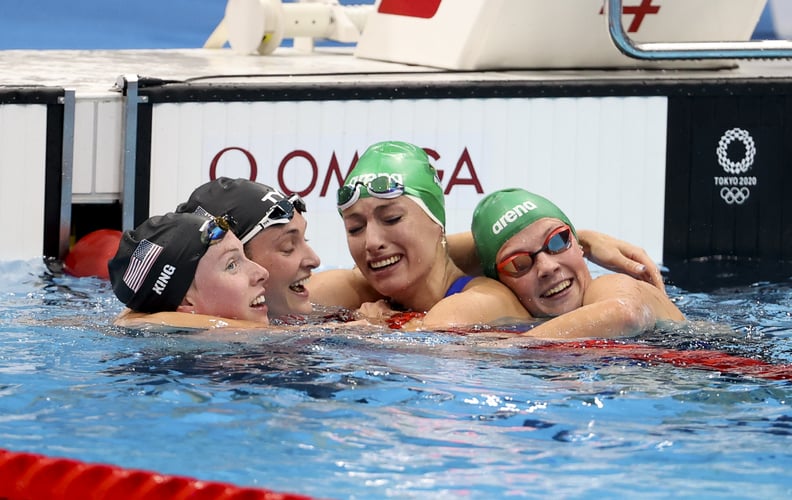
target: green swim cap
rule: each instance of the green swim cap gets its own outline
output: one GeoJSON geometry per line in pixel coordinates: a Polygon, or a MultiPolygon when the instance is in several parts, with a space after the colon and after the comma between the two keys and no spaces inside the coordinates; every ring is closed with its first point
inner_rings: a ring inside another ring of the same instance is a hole
{"type": "Polygon", "coordinates": [[[374,144],[365,151],[347,177],[339,191],[339,205],[353,190],[357,190],[360,198],[370,197],[389,198],[400,196],[399,192],[381,194],[377,193],[372,194],[366,185],[378,178],[386,177],[404,187],[403,194],[418,204],[432,220],[444,228],[445,222],[444,194],[436,170],[429,162],[428,156],[424,150],[412,144],[396,141],[387,141],[374,144]]]}
{"type": "Polygon", "coordinates": [[[519,188],[513,188],[496,191],[486,196],[479,202],[474,211],[472,220],[471,229],[484,273],[489,277],[497,279],[496,256],[501,247],[513,236],[526,227],[542,218],[556,218],[568,225],[577,239],[575,230],[569,219],[554,203],[543,197],[519,188]]]}

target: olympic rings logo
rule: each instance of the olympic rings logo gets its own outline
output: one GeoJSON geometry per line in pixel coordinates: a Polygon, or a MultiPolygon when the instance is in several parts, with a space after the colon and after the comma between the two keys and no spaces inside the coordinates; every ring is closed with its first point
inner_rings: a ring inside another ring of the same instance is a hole
{"type": "Polygon", "coordinates": [[[750,191],[748,188],[744,187],[739,188],[735,187],[723,187],[720,191],[720,195],[724,201],[728,204],[743,204],[747,200],[750,195],[750,191]]]}
{"type": "Polygon", "coordinates": [[[719,141],[716,152],[718,157],[718,161],[725,172],[735,175],[747,172],[753,164],[756,152],[755,142],[748,131],[738,128],[734,128],[726,131],[719,141]],[[728,156],[728,147],[735,140],[740,141],[743,145],[745,149],[745,156],[738,162],[732,161],[728,156]]]}

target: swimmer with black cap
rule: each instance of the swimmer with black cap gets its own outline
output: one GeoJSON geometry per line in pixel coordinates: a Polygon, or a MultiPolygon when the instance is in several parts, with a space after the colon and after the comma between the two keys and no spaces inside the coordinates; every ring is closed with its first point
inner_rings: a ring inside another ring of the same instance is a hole
{"type": "Polygon", "coordinates": [[[684,321],[684,316],[661,289],[623,274],[608,274],[592,279],[573,225],[564,212],[548,199],[525,190],[513,188],[496,191],[484,197],[474,211],[471,229],[485,275],[499,280],[511,289],[529,313],[537,318],[553,318],[529,331],[527,335],[549,338],[611,337],[631,335],[653,328],[658,321],[684,321]]]}
{"type": "Polygon", "coordinates": [[[170,213],[163,216],[151,217],[136,228],[123,233],[117,253],[108,263],[109,274],[114,293],[128,308],[115,320],[118,326],[137,327],[151,325],[207,329],[223,327],[259,327],[269,325],[265,295],[268,271],[245,257],[241,243],[231,231],[233,220],[226,216],[209,218],[190,213],[170,213]]]}
{"type": "Polygon", "coordinates": [[[310,314],[313,308],[306,285],[316,267],[320,265],[320,259],[308,243],[305,236],[307,223],[303,214],[307,211],[305,203],[298,195],[288,196],[272,187],[245,179],[234,179],[222,177],[195,188],[188,201],[177,206],[177,212],[194,213],[206,215],[217,214],[227,214],[236,221],[233,230],[243,244],[246,256],[268,270],[270,274],[267,284],[266,298],[271,319],[289,316],[310,314]]]}

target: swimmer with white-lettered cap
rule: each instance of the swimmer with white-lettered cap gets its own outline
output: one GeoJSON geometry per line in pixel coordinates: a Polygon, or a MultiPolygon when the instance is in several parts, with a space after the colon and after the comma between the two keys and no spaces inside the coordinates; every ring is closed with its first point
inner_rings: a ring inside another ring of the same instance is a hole
{"type": "Polygon", "coordinates": [[[268,325],[267,306],[264,294],[269,275],[268,271],[245,257],[241,243],[231,230],[234,221],[227,216],[205,217],[188,213],[170,213],[165,215],[151,217],[133,230],[123,233],[116,256],[108,262],[109,274],[114,293],[128,308],[115,320],[118,326],[162,325],[204,329],[230,326],[251,327],[268,325]]]}

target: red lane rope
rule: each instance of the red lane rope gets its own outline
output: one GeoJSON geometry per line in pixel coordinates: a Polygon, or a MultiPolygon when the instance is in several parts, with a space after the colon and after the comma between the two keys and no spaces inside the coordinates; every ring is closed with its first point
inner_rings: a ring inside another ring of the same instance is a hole
{"type": "Polygon", "coordinates": [[[625,343],[613,340],[592,339],[588,340],[544,344],[530,347],[534,349],[555,350],[576,350],[595,349],[599,352],[608,351],[613,355],[649,362],[664,362],[675,366],[704,369],[774,380],[792,380],[792,365],[776,365],[757,359],[733,355],[713,350],[677,350],[632,343],[625,343]]]}
{"type": "MultiPolygon", "coordinates": [[[[531,349],[578,351],[588,349],[596,349],[600,352],[611,350],[613,355],[649,362],[662,362],[681,367],[698,368],[773,380],[792,380],[792,365],[775,365],[761,360],[733,355],[713,350],[678,350],[633,343],[627,343],[611,339],[585,339],[587,340],[555,342],[527,347],[531,349]]],[[[425,313],[407,312],[393,314],[388,320],[388,326],[392,329],[400,329],[404,324],[417,317],[422,317],[425,313]]],[[[460,330],[448,330],[467,335],[471,331],[462,329],[460,330]]]]}
{"type": "Polygon", "coordinates": [[[29,453],[14,452],[0,449],[0,500],[71,500],[75,499],[90,500],[125,500],[129,499],[166,500],[312,500],[307,496],[275,492],[264,489],[239,487],[226,483],[206,481],[139,470],[124,469],[116,466],[87,463],[65,458],[55,458],[29,453]]]}

